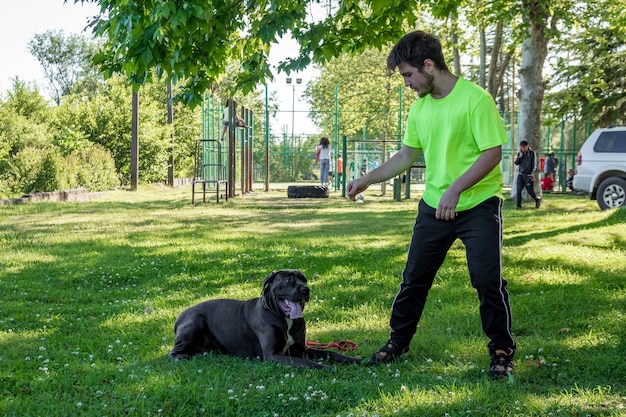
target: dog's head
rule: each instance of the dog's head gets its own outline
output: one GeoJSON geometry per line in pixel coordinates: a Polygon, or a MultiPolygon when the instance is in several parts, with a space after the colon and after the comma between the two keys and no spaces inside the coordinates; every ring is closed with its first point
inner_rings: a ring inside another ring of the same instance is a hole
{"type": "Polygon", "coordinates": [[[299,270],[291,269],[274,271],[265,278],[263,282],[261,295],[263,307],[270,310],[280,317],[285,317],[294,319],[303,317],[302,313],[305,303],[309,300],[310,290],[307,284],[307,280],[303,273],[299,270]]]}

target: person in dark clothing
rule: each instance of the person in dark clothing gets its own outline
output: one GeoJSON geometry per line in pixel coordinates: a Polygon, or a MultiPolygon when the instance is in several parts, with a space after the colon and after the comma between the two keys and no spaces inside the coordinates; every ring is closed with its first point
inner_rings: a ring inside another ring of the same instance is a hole
{"type": "Polygon", "coordinates": [[[525,188],[528,193],[535,201],[535,208],[539,208],[542,200],[534,193],[534,175],[536,168],[536,161],[535,152],[530,147],[527,141],[523,140],[520,143],[520,147],[514,163],[518,166],[517,187],[517,209],[522,209],[522,190],[525,188]]]}
{"type": "Polygon", "coordinates": [[[558,162],[555,157],[555,153],[548,153],[546,156],[544,168],[544,175],[552,174],[554,178],[555,175],[556,177],[557,165],[558,167],[558,162]]]}

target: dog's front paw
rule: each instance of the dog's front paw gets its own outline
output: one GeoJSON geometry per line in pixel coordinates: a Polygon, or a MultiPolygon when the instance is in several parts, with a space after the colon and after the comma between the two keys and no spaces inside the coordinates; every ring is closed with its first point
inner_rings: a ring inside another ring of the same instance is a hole
{"type": "Polygon", "coordinates": [[[170,358],[176,361],[184,360],[188,360],[191,359],[192,356],[188,354],[184,353],[176,353],[170,352],[168,355],[170,358]]]}

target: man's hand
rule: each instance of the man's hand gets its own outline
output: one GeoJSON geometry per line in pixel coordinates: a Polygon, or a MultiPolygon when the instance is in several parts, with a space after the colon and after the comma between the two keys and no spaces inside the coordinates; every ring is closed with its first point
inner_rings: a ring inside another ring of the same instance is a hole
{"type": "Polygon", "coordinates": [[[457,214],[456,209],[459,199],[460,195],[461,194],[449,188],[444,193],[441,198],[438,206],[436,210],[435,215],[436,219],[443,220],[454,220],[457,214]]]}
{"type": "Polygon", "coordinates": [[[355,201],[358,194],[366,190],[370,186],[362,180],[362,177],[349,182],[346,187],[347,196],[350,200],[355,201]]]}

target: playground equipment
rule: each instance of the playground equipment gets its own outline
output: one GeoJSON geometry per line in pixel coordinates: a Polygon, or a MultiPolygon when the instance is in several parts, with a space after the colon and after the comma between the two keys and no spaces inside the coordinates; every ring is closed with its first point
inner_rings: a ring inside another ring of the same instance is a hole
{"type": "Polygon", "coordinates": [[[222,161],[222,154],[220,141],[213,139],[202,139],[196,142],[194,165],[194,177],[192,183],[192,204],[195,204],[196,184],[202,184],[202,190],[203,202],[206,202],[206,197],[207,187],[215,186],[216,196],[216,202],[219,203],[220,197],[220,186],[225,185],[224,196],[228,201],[228,182],[226,174],[226,168],[222,161]]]}
{"type": "MultiPolygon", "coordinates": [[[[227,137],[217,145],[213,142],[198,142],[196,159],[198,168],[194,174],[194,185],[202,185],[202,193],[215,190],[217,202],[223,195],[229,198],[252,191],[253,181],[265,180],[265,191],[269,190],[271,159],[273,180],[288,182],[314,179],[314,171],[307,172],[307,164],[314,167],[312,148],[306,134],[295,135],[274,136],[270,139],[268,92],[266,85],[266,100],[265,109],[256,109],[257,114],[265,114],[265,158],[257,148],[256,161],[253,161],[253,112],[233,102],[227,137]],[[236,129],[234,119],[235,114],[245,120],[246,127],[236,129]]],[[[400,146],[404,134],[406,113],[403,104],[402,86],[398,90],[398,105],[394,106],[397,119],[388,124],[384,130],[379,129],[375,132],[363,123],[362,132],[351,130],[351,134],[340,134],[344,130],[340,124],[342,110],[353,114],[359,110],[340,109],[338,85],[335,85],[335,109],[327,111],[330,115],[329,134],[334,149],[331,168],[334,190],[340,189],[345,197],[347,182],[360,175],[362,166],[366,172],[387,160],[400,146]]],[[[577,149],[576,138],[584,128],[584,123],[548,120],[544,125],[545,139],[537,152],[538,157],[550,151],[555,153],[559,161],[557,182],[564,191],[567,168],[575,168],[574,162],[577,149]]],[[[214,141],[221,138],[223,105],[214,96],[206,94],[202,104],[202,133],[201,140],[214,141]]],[[[503,112],[503,119],[509,135],[509,143],[503,145],[501,167],[505,186],[511,186],[515,174],[513,162],[517,148],[515,118],[511,112],[503,112]]],[[[418,161],[411,169],[381,187],[382,194],[386,194],[386,187],[393,186],[393,197],[398,198],[399,192],[410,199],[411,184],[423,183],[425,171],[422,161],[418,161]]],[[[194,187],[194,193],[201,188],[194,187]]]]}
{"type": "Polygon", "coordinates": [[[252,183],[253,149],[252,145],[253,129],[253,112],[242,106],[238,107],[234,100],[228,100],[227,107],[234,110],[225,112],[223,106],[211,95],[206,94],[203,98],[202,107],[202,137],[196,144],[194,164],[194,176],[192,182],[192,204],[195,204],[195,194],[201,192],[205,202],[207,190],[215,190],[218,204],[222,193],[226,200],[236,195],[236,184],[239,179],[239,191],[243,194],[252,191],[252,183]],[[226,139],[222,137],[223,122],[222,115],[227,115],[226,139]],[[201,185],[201,189],[197,190],[195,185],[201,185]],[[238,119],[244,121],[239,124],[238,119]]]}

